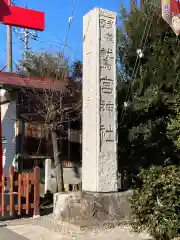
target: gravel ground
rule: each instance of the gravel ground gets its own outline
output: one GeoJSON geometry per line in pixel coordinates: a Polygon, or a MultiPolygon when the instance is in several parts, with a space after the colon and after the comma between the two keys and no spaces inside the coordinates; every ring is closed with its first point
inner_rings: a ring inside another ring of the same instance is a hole
{"type": "Polygon", "coordinates": [[[54,218],[53,214],[48,215],[44,216],[35,219],[33,218],[27,218],[17,219],[3,222],[8,226],[27,225],[36,225],[44,227],[50,230],[54,231],[58,233],[73,235],[81,233],[81,229],[80,228],[68,223],[62,222],[59,221],[54,218]]]}
{"type": "Polygon", "coordinates": [[[27,218],[19,219],[9,221],[5,221],[2,223],[7,225],[7,227],[18,226],[23,225],[23,227],[31,225],[34,225],[43,227],[49,230],[57,233],[62,234],[68,238],[59,238],[62,239],[74,239],[82,240],[99,239],[110,240],[108,239],[115,240],[148,240],[152,239],[146,234],[139,234],[141,235],[131,232],[131,231],[130,227],[126,224],[126,225],[117,226],[113,226],[113,224],[108,224],[96,226],[87,227],[87,226],[82,227],[82,224],[81,226],[59,221],[54,218],[53,214],[51,214],[35,219],[31,218],[27,218]]]}

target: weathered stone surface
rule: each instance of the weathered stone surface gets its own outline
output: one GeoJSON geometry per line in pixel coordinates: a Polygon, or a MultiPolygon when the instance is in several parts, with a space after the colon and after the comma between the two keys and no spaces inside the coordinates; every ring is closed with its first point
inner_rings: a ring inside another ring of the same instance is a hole
{"type": "Polygon", "coordinates": [[[131,213],[131,209],[129,199],[130,196],[132,196],[132,191],[127,191],[122,193],[96,193],[80,192],[62,193],[58,193],[54,194],[54,205],[53,212],[56,217],[61,220],[66,221],[85,221],[83,220],[91,221],[95,220],[102,221],[119,221],[124,219],[130,219],[131,213]]]}
{"type": "Polygon", "coordinates": [[[95,8],[84,16],[83,21],[83,149],[82,172],[82,188],[84,191],[97,192],[117,192],[117,115],[116,92],[117,83],[116,74],[116,13],[102,9],[95,8]]]}

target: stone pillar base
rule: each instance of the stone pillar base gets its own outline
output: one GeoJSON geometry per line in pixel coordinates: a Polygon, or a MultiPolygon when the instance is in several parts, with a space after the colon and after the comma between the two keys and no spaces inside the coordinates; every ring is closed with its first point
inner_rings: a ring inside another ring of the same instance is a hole
{"type": "Polygon", "coordinates": [[[129,199],[132,195],[132,191],[125,191],[127,192],[104,193],[81,192],[61,193],[54,193],[54,201],[53,212],[56,218],[63,221],[75,222],[78,221],[115,221],[130,220],[131,214],[131,209],[129,199]]]}

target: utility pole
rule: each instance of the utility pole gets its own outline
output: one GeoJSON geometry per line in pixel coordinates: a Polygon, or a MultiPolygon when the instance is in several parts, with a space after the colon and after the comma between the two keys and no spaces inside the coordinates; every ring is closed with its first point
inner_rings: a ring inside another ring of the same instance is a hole
{"type": "Polygon", "coordinates": [[[27,53],[29,48],[28,44],[29,46],[29,32],[27,28],[25,28],[24,31],[24,60],[28,59],[27,58],[27,53]]]}
{"type": "MultiPolygon", "coordinates": [[[[13,71],[13,67],[12,54],[12,27],[9,25],[7,25],[7,67],[9,72],[12,72],[13,71]]],[[[11,0],[8,0],[8,4],[10,5],[11,4],[11,0]]]]}
{"type": "Polygon", "coordinates": [[[30,48],[29,47],[29,39],[36,40],[37,38],[37,33],[34,31],[30,32],[26,27],[23,31],[19,31],[19,33],[17,29],[14,29],[14,32],[20,35],[21,35],[23,36],[19,36],[21,42],[22,41],[24,43],[23,54],[24,60],[28,59],[27,58],[27,54],[30,48]]]}
{"type": "MultiPolygon", "coordinates": [[[[20,36],[20,41],[24,42],[24,47],[23,51],[24,59],[25,60],[27,59],[27,55],[29,48],[29,38],[34,39],[32,40],[36,40],[37,39],[37,35],[36,31],[31,31],[30,33],[29,29],[25,28],[24,27],[23,31],[19,31],[19,33],[17,29],[14,29],[14,32],[20,35],[21,35],[22,33],[22,37],[20,36]]],[[[26,4],[26,8],[28,8],[27,6],[26,4]]]]}

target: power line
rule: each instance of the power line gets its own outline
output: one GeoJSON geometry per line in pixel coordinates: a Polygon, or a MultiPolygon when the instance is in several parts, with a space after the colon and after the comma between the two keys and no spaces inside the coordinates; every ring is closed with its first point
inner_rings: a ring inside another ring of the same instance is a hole
{"type": "MultiPolygon", "coordinates": [[[[140,58],[138,54],[137,55],[133,71],[131,78],[132,82],[130,85],[129,83],[128,89],[125,100],[125,104],[126,103],[130,100],[129,99],[131,93],[132,87],[131,87],[135,79],[140,65],[140,58]]],[[[147,17],[147,19],[144,31],[143,30],[143,35],[141,39],[140,48],[138,49],[144,49],[144,47],[146,43],[147,38],[149,34],[150,29],[154,18],[155,10],[153,10],[153,16],[152,14],[151,24],[150,22],[149,27],[147,33],[146,31],[148,24],[149,20],[147,17]],[[142,46],[143,44],[143,40],[144,42],[144,46],[142,46]],[[146,37],[145,35],[146,33],[146,37]],[[145,38],[145,42],[144,40],[145,38]]],[[[124,119],[125,113],[125,109],[123,108],[121,116],[121,121],[121,125],[124,119]]]]}
{"type": "MultiPolygon", "coordinates": [[[[70,19],[69,17],[69,22],[66,36],[64,44],[63,53],[63,57],[64,55],[65,48],[67,45],[68,37],[72,21],[72,20],[74,16],[74,12],[75,8],[76,0],[74,0],[72,10],[71,14],[72,12],[70,19]]],[[[38,146],[37,154],[37,156],[42,142],[42,135],[38,146]]],[[[45,118],[45,124],[46,124],[49,112],[49,108],[48,110],[45,118]]]]}
{"type": "MultiPolygon", "coordinates": [[[[22,36],[19,36],[20,40],[20,41],[24,42],[24,51],[23,49],[24,55],[24,59],[26,59],[27,53],[31,48],[29,46],[29,40],[31,39],[38,42],[46,44],[47,42],[43,41],[38,38],[37,32],[33,31],[28,31],[30,30],[26,29],[19,31],[16,29],[15,28],[14,32],[22,36]]],[[[65,49],[66,47],[72,52],[74,56],[76,55],[73,50],[69,45],[68,47],[67,41],[68,43],[68,38],[69,34],[73,19],[74,15],[75,8],[76,2],[76,0],[73,0],[73,4],[71,12],[71,16],[69,18],[69,22],[67,31],[65,39],[65,42],[64,42],[54,33],[49,29],[48,29],[51,34],[55,36],[61,43],[59,43],[49,40],[47,41],[50,43],[49,45],[57,47],[57,48],[61,46],[63,47],[63,48],[62,52],[64,57],[65,53],[65,49]]],[[[15,6],[15,3],[14,4],[15,6]]]]}
{"type": "MultiPolygon", "coordinates": [[[[13,70],[13,63],[12,56],[13,58],[12,53],[12,27],[9,25],[7,25],[7,67],[9,72],[12,72],[13,70]]],[[[8,4],[11,5],[11,0],[8,0],[8,4]]]]}
{"type": "Polygon", "coordinates": [[[74,15],[75,8],[76,2],[76,0],[74,0],[73,3],[72,11],[71,12],[71,16],[69,18],[69,22],[67,31],[65,41],[64,43],[63,54],[64,55],[65,48],[67,44],[68,38],[68,37],[70,30],[74,15]]]}
{"type": "Polygon", "coordinates": [[[18,34],[19,35],[20,35],[19,37],[20,41],[24,42],[24,51],[23,49],[24,55],[24,59],[28,58],[27,57],[27,54],[30,49],[29,44],[29,39],[36,40],[37,38],[37,32],[35,31],[30,31],[26,28],[24,29],[20,31],[19,31],[16,29],[14,29],[14,32],[18,34]]]}
{"type": "MultiPolygon", "coordinates": [[[[25,28],[24,29],[19,31],[15,28],[14,27],[14,32],[20,35],[23,35],[19,37],[21,42],[22,40],[24,43],[24,51],[23,49],[24,57],[24,61],[27,57],[27,54],[30,48],[29,47],[29,40],[30,38],[34,40],[35,39],[37,38],[37,31],[30,31],[29,29],[25,28]]],[[[27,4],[25,7],[28,8],[27,4]]],[[[15,6],[15,3],[14,4],[15,6]]]]}
{"type": "MultiPolygon", "coordinates": [[[[53,42],[55,41],[51,41],[47,40],[50,42],[61,45],[62,46],[64,46],[65,44],[58,36],[58,35],[54,33],[51,29],[48,29],[49,32],[58,39],[61,43],[53,42]]],[[[71,52],[76,53],[74,51],[66,42],[66,46],[71,52]]],[[[75,55],[76,55],[77,54],[75,54],[75,55]]]]}
{"type": "MultiPolygon", "coordinates": [[[[47,44],[48,41],[49,46],[53,46],[57,48],[64,47],[64,43],[63,42],[56,34],[51,31],[50,31],[56,38],[57,36],[57,39],[62,43],[59,43],[55,41],[49,40],[43,41],[37,37],[38,38],[32,40],[36,40],[34,41],[45,44],[47,44]]],[[[75,56],[73,57],[78,59],[77,55],[73,49],[67,44],[66,45],[67,49],[75,56]]]]}

